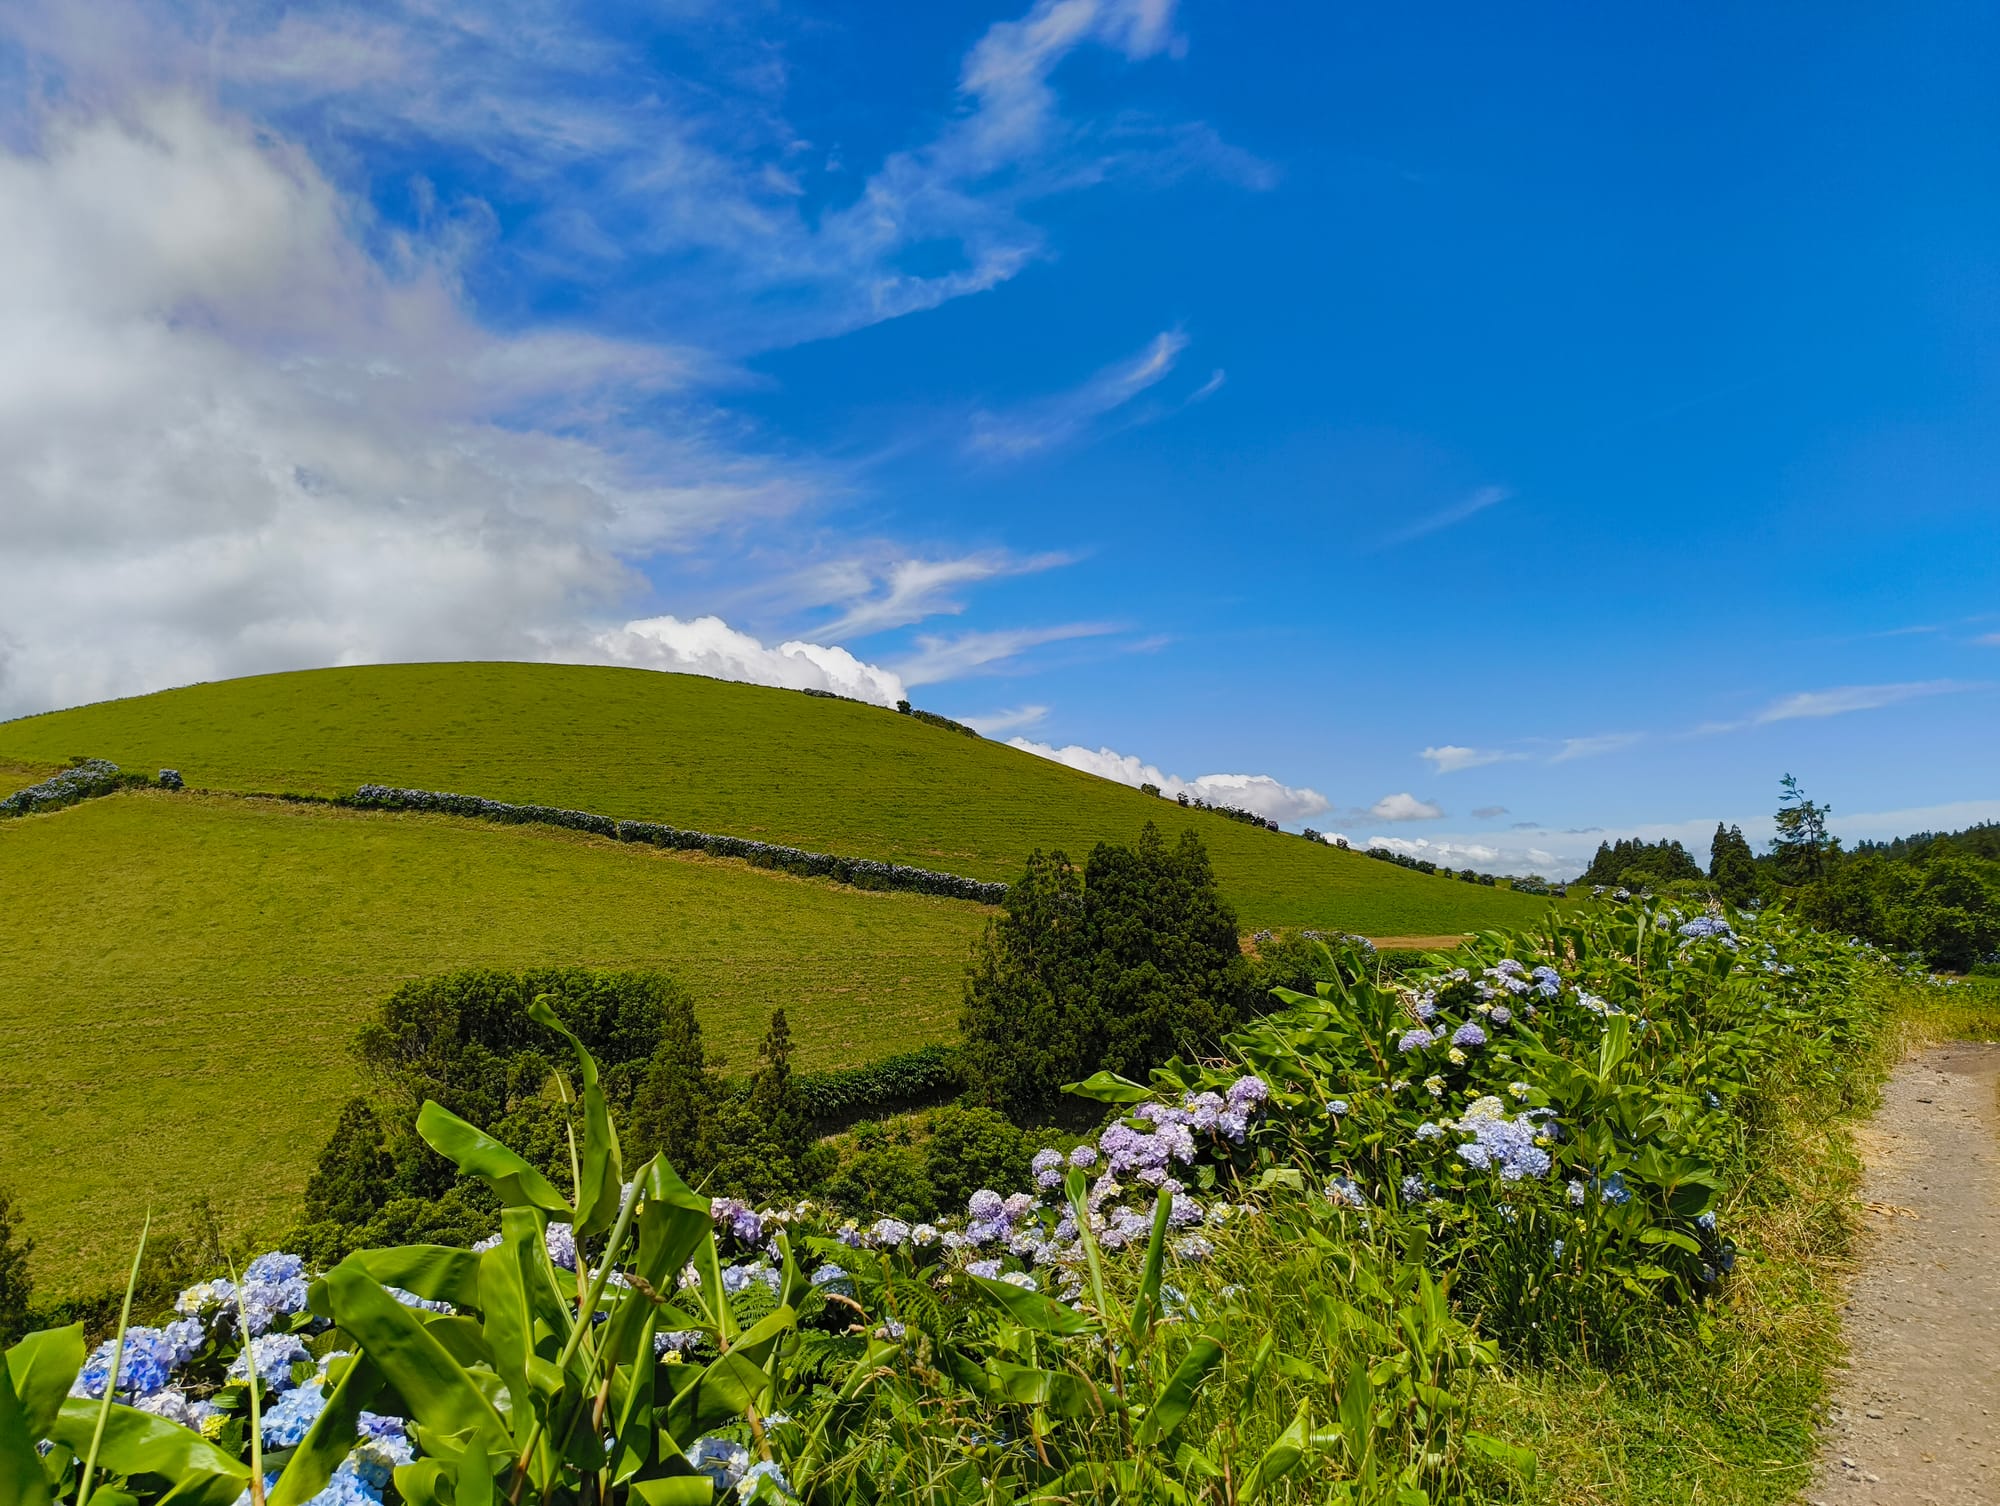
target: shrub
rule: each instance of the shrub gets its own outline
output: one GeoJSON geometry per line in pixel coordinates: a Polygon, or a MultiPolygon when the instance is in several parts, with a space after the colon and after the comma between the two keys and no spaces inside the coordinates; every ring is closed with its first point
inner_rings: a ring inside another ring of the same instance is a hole
{"type": "Polygon", "coordinates": [[[841,1208],[862,1218],[891,1216],[912,1222],[931,1216],[942,1201],[929,1175],[925,1156],[905,1139],[893,1141],[879,1136],[865,1142],[858,1138],[855,1151],[829,1179],[824,1189],[827,1198],[841,1208]]]}
{"type": "Polygon", "coordinates": [[[718,1087],[707,1071],[700,1028],[690,997],[680,992],[668,1005],[664,1015],[661,1034],[634,1092],[627,1133],[636,1155],[665,1154],[689,1177],[700,1178],[713,1162],[711,1123],[718,1087]]]}
{"type": "Polygon", "coordinates": [[[938,1101],[963,1091],[966,1081],[961,1052],[955,1046],[931,1045],[889,1056],[863,1066],[799,1075],[797,1087],[810,1115],[821,1125],[938,1101]]]}
{"type": "Polygon", "coordinates": [[[35,1245],[19,1231],[20,1219],[11,1190],[0,1187],[0,1349],[11,1345],[27,1331],[32,1289],[28,1260],[35,1245]]]}
{"type": "Polygon", "coordinates": [[[48,779],[16,791],[0,800],[0,818],[57,810],[90,798],[107,795],[121,788],[149,783],[143,775],[122,773],[116,764],[97,759],[75,758],[70,767],[48,779]]]}
{"type": "Polygon", "coordinates": [[[714,1156],[713,1183],[720,1192],[754,1200],[789,1200],[816,1187],[833,1169],[833,1153],[818,1143],[809,1114],[790,1067],[791,1039],[786,1014],[781,1008],[772,1014],[770,1028],[761,1046],[757,1073],[718,1104],[711,1135],[714,1156]]]}
{"type": "Polygon", "coordinates": [[[990,1108],[974,1106],[947,1106],[931,1114],[924,1163],[939,1208],[962,1209],[970,1195],[981,1188],[1015,1188],[1028,1181],[1031,1150],[1027,1136],[1004,1115],[990,1108]]]}

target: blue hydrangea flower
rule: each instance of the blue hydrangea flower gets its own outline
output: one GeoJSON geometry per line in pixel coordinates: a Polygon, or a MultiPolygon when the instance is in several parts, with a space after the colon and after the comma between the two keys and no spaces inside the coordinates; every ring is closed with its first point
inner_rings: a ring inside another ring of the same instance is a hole
{"type": "Polygon", "coordinates": [[[970,1262],[966,1268],[969,1274],[984,1279],[993,1280],[999,1277],[1001,1269],[1001,1262],[995,1259],[984,1259],[970,1262]]]}
{"type": "Polygon", "coordinates": [[[1398,1040],[1396,1048],[1399,1053],[1407,1054],[1427,1047],[1434,1043],[1434,1037],[1428,1029],[1418,1027],[1405,1032],[1398,1040]]]}
{"type": "Polygon", "coordinates": [[[1486,1045],[1488,1037],[1478,1024],[1468,1021],[1458,1027],[1451,1037],[1452,1044],[1461,1047],[1476,1047],[1486,1045]]]}
{"type": "Polygon", "coordinates": [[[713,1434],[700,1438],[686,1451],[689,1462],[698,1472],[707,1476],[718,1494],[731,1491],[749,1468],[750,1460],[747,1449],[736,1440],[713,1434]]]}
{"type": "Polygon", "coordinates": [[[292,1366],[311,1359],[304,1345],[294,1334],[268,1334],[254,1338],[231,1362],[227,1374],[232,1379],[248,1379],[250,1361],[254,1358],[257,1376],[263,1385],[273,1390],[289,1390],[293,1385],[292,1366]]]}
{"type": "Polygon", "coordinates": [[[264,1447],[274,1449],[296,1447],[323,1411],[326,1399],[319,1385],[307,1384],[295,1387],[264,1408],[261,1414],[264,1447]]]}

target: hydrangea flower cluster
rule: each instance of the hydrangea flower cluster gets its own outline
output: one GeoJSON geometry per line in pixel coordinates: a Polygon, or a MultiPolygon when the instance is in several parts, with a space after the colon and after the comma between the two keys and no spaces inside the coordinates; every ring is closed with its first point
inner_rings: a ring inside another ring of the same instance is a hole
{"type": "Polygon", "coordinates": [[[1545,1176],[1553,1166],[1552,1158],[1545,1147],[1551,1139],[1546,1123],[1552,1111],[1531,1109],[1509,1118],[1499,1097],[1483,1096],[1471,1105],[1453,1127],[1475,1138],[1456,1147],[1457,1156],[1475,1170],[1496,1172],[1503,1183],[1545,1176]]]}

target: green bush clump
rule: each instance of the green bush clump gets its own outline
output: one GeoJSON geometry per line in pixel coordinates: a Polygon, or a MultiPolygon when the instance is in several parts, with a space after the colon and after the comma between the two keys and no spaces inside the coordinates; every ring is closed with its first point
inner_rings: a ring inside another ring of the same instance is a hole
{"type": "Polygon", "coordinates": [[[1080,872],[1060,853],[1035,853],[975,952],[961,1016],[967,1074],[973,1094],[1020,1120],[1056,1111],[1065,1084],[1100,1069],[1120,1073],[1143,1072],[1181,1049],[1212,1041],[1253,1012],[1258,998],[1254,974],[1239,945],[1235,913],[1216,891],[1205,848],[1192,832],[1170,848],[1150,822],[1134,848],[1099,843],[1080,872]]]}
{"type": "Polygon", "coordinates": [[[953,1046],[931,1045],[885,1057],[862,1066],[798,1075],[797,1088],[814,1120],[823,1124],[917,1106],[958,1094],[967,1086],[960,1050],[953,1046]]]}

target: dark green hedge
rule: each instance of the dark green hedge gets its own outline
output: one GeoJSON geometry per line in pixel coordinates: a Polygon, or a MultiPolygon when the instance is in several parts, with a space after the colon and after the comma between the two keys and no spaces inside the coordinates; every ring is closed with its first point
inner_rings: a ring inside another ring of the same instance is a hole
{"type": "Polygon", "coordinates": [[[957,1046],[933,1045],[889,1056],[859,1067],[798,1075],[794,1081],[814,1121],[852,1121],[956,1096],[967,1084],[957,1046]]]}

